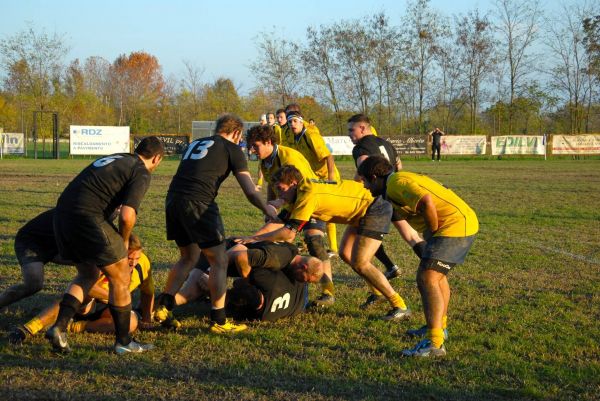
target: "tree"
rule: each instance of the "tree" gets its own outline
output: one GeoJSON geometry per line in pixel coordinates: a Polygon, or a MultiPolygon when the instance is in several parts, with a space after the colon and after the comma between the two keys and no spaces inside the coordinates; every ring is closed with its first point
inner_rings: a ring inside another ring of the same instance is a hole
{"type": "Polygon", "coordinates": [[[403,19],[402,30],[404,50],[404,55],[410,63],[409,68],[414,77],[414,81],[417,86],[417,105],[418,133],[424,133],[425,129],[423,121],[425,98],[428,89],[432,84],[431,72],[433,64],[439,53],[439,47],[438,45],[440,38],[446,35],[448,30],[446,22],[434,11],[429,8],[429,0],[417,0],[413,3],[409,3],[407,10],[407,14],[403,19]]]}
{"type": "Polygon", "coordinates": [[[508,130],[508,134],[512,133],[514,112],[513,104],[515,99],[519,94],[522,88],[521,84],[525,79],[527,75],[534,71],[529,51],[538,35],[537,29],[541,16],[538,0],[497,0],[496,9],[499,19],[496,29],[501,35],[504,48],[504,59],[508,66],[509,80],[508,130]]]}
{"type": "Polygon", "coordinates": [[[299,46],[292,42],[282,39],[276,38],[274,33],[268,34],[263,32],[259,34],[256,43],[258,54],[256,61],[250,65],[250,69],[256,78],[258,83],[257,88],[275,93],[281,101],[282,106],[288,104],[299,84],[299,69],[301,61],[299,46]]]}
{"type": "Polygon", "coordinates": [[[131,126],[133,132],[139,133],[146,132],[149,128],[147,124],[152,112],[156,109],[163,96],[164,82],[160,66],[156,57],[144,52],[133,52],[128,55],[120,55],[113,63],[111,69],[111,80],[114,91],[113,101],[118,112],[118,125],[125,124],[131,126]]]}
{"type": "Polygon", "coordinates": [[[201,115],[204,120],[215,120],[221,115],[225,113],[235,113],[239,115],[243,115],[242,101],[232,81],[226,78],[220,78],[210,85],[205,85],[203,92],[203,97],[201,103],[201,107],[202,111],[201,115]]]}
{"type": "Polygon", "coordinates": [[[16,90],[21,116],[21,130],[26,133],[25,113],[35,110],[42,110],[48,106],[50,97],[54,87],[52,82],[58,80],[63,70],[62,60],[68,51],[68,47],[65,43],[62,36],[56,33],[49,35],[44,31],[38,32],[31,26],[13,36],[0,41],[0,54],[4,68],[8,75],[5,85],[10,89],[16,90]]]}
{"type": "Polygon", "coordinates": [[[476,8],[475,11],[469,13],[456,21],[457,29],[457,34],[456,43],[458,47],[458,63],[463,69],[463,73],[466,84],[467,91],[466,91],[469,102],[470,118],[470,131],[473,135],[476,130],[476,123],[479,110],[481,91],[482,86],[488,78],[489,73],[492,71],[497,61],[495,54],[495,43],[492,34],[491,25],[486,16],[480,16],[479,12],[476,8]]]}

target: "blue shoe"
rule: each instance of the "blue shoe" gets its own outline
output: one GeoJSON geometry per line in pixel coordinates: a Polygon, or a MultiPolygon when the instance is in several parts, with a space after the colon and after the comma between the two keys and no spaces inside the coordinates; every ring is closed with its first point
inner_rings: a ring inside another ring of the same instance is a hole
{"type": "MultiPolygon", "coordinates": [[[[418,337],[423,338],[426,336],[427,332],[427,325],[425,325],[417,329],[413,329],[406,331],[406,334],[411,337],[418,337]]],[[[444,335],[444,340],[448,340],[448,331],[447,329],[443,329],[444,335]]]]}
{"type": "Polygon", "coordinates": [[[434,347],[429,339],[422,339],[413,349],[406,349],[402,351],[402,355],[408,357],[442,357],[446,356],[446,350],[443,344],[438,348],[434,347]]]}

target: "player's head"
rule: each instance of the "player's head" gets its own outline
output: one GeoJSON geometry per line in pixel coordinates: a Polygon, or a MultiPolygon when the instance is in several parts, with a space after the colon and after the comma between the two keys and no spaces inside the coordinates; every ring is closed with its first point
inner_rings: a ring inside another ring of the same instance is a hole
{"type": "Polygon", "coordinates": [[[260,160],[266,159],[268,157],[272,155],[275,141],[275,134],[273,128],[268,125],[264,125],[260,126],[253,126],[248,132],[247,142],[249,151],[256,153],[260,160]]]}
{"type": "Polygon", "coordinates": [[[298,169],[291,165],[284,165],[272,176],[272,183],[276,191],[280,198],[289,203],[293,202],[296,197],[298,183],[302,182],[302,175],[298,169]]]}
{"type": "Polygon", "coordinates": [[[259,119],[260,126],[261,125],[267,125],[268,121],[267,120],[267,116],[266,114],[262,114],[259,119]]]}
{"type": "Polygon", "coordinates": [[[134,152],[143,160],[145,164],[147,169],[151,172],[160,164],[164,155],[165,151],[163,142],[159,140],[156,136],[152,136],[143,138],[137,146],[134,152]]]}
{"type": "Polygon", "coordinates": [[[142,247],[141,242],[138,236],[132,233],[131,233],[129,238],[128,245],[128,261],[130,268],[134,268],[137,265],[142,253],[142,247]]]}
{"type": "Polygon", "coordinates": [[[348,130],[348,134],[352,142],[355,144],[361,139],[365,136],[372,134],[371,129],[370,121],[369,117],[363,114],[355,114],[347,120],[348,130]]]}
{"type": "Polygon", "coordinates": [[[295,103],[289,103],[285,108],[285,110],[286,114],[292,111],[301,112],[301,110],[299,104],[295,103]]]}
{"type": "Polygon", "coordinates": [[[271,112],[268,112],[266,116],[267,118],[267,122],[269,126],[273,126],[275,124],[276,120],[275,113],[271,112]]]}
{"type": "Polygon", "coordinates": [[[393,167],[387,159],[381,156],[371,156],[362,162],[358,168],[357,172],[363,181],[365,188],[369,189],[374,196],[381,195],[385,189],[385,181],[388,175],[393,172],[393,167]]]}
{"type": "Polygon", "coordinates": [[[264,301],[264,298],[261,292],[254,286],[248,283],[247,280],[238,279],[233,282],[233,288],[227,290],[226,297],[226,303],[227,309],[239,319],[242,319],[256,316],[258,310],[262,309],[264,301]]]}
{"type": "Polygon", "coordinates": [[[215,128],[215,134],[222,136],[226,139],[238,145],[242,137],[243,129],[243,122],[239,116],[232,114],[224,114],[216,121],[215,128]]]}
{"type": "Polygon", "coordinates": [[[289,111],[286,115],[288,125],[293,133],[297,135],[301,133],[304,128],[304,120],[302,114],[298,111],[289,111]]]}
{"type": "Polygon", "coordinates": [[[290,266],[293,275],[296,281],[300,282],[315,283],[319,282],[323,274],[323,266],[322,261],[315,257],[309,256],[303,256],[297,255],[290,264],[290,266]]]}
{"type": "Polygon", "coordinates": [[[276,115],[277,123],[281,126],[283,127],[286,123],[287,125],[287,119],[285,109],[278,109],[275,114],[276,115]]]}

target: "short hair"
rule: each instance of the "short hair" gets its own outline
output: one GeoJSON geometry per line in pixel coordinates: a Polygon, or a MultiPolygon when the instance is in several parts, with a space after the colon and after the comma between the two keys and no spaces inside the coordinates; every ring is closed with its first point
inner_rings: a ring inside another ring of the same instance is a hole
{"type": "Polygon", "coordinates": [[[393,168],[389,161],[385,158],[381,156],[371,156],[362,162],[358,168],[358,174],[363,177],[368,178],[373,176],[380,177],[384,177],[388,175],[393,172],[393,168]]]}
{"type": "Polygon", "coordinates": [[[356,123],[360,123],[362,122],[368,124],[366,125],[371,125],[370,120],[368,116],[364,114],[356,114],[352,116],[347,120],[347,123],[352,123],[352,124],[356,123]]]}
{"type": "Polygon", "coordinates": [[[164,156],[165,151],[163,142],[155,136],[150,136],[142,139],[135,149],[135,153],[141,156],[146,159],[150,159],[155,156],[164,156]]]}
{"type": "Polygon", "coordinates": [[[241,118],[237,115],[228,113],[221,116],[216,122],[214,133],[217,134],[222,134],[220,133],[229,134],[235,131],[243,131],[243,122],[241,118]]]}
{"type": "Polygon", "coordinates": [[[284,165],[272,175],[272,184],[281,183],[288,185],[294,181],[299,182],[302,180],[302,176],[300,172],[297,168],[292,165],[284,165]]]}
{"type": "Polygon", "coordinates": [[[268,116],[273,115],[273,117],[275,117],[275,113],[271,112],[268,112],[266,115],[268,119],[268,116]]]}
{"type": "Polygon", "coordinates": [[[275,115],[277,115],[281,113],[286,113],[286,110],[283,108],[279,108],[281,109],[277,109],[275,113],[275,115]]]}
{"type": "Polygon", "coordinates": [[[290,111],[295,111],[299,112],[301,111],[300,106],[296,103],[290,103],[285,107],[285,111],[287,115],[290,111]]]}
{"type": "Polygon", "coordinates": [[[133,233],[131,233],[129,237],[128,244],[128,251],[134,251],[141,250],[142,248],[141,242],[138,236],[133,233]]]}
{"type": "Polygon", "coordinates": [[[251,285],[245,280],[241,279],[234,280],[234,287],[226,291],[226,307],[236,320],[241,320],[256,317],[256,313],[261,303],[262,299],[260,291],[255,286],[251,285]]]}
{"type": "Polygon", "coordinates": [[[314,277],[317,282],[322,276],[324,274],[323,269],[322,261],[316,257],[310,256],[302,256],[305,260],[307,266],[306,270],[309,276],[314,277]]]}
{"type": "Polygon", "coordinates": [[[266,125],[257,125],[252,127],[248,130],[247,141],[249,146],[257,141],[260,141],[264,143],[268,141],[275,144],[275,133],[272,126],[266,125]]]}

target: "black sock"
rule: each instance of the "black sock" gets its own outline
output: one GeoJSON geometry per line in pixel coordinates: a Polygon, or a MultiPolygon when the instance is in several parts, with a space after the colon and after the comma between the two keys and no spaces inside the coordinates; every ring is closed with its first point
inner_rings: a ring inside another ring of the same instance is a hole
{"type": "Polygon", "coordinates": [[[427,241],[421,241],[413,246],[413,248],[412,248],[415,254],[420,258],[422,258],[422,256],[426,248],[427,241]]]}
{"type": "Polygon", "coordinates": [[[54,325],[61,329],[62,331],[66,331],[69,322],[75,315],[81,306],[81,302],[75,297],[70,294],[66,293],[60,303],[60,307],[56,321],[54,325]]]}
{"type": "Polygon", "coordinates": [[[126,346],[131,342],[131,337],[129,333],[131,314],[132,307],[131,303],[125,306],[117,306],[109,305],[109,309],[112,316],[114,322],[115,328],[116,341],[120,344],[126,346]]]}
{"type": "Polygon", "coordinates": [[[162,293],[158,295],[157,300],[157,304],[165,306],[169,311],[173,311],[175,304],[175,299],[173,295],[165,293],[162,293]]]}
{"type": "Polygon", "coordinates": [[[386,253],[384,249],[383,244],[381,244],[375,254],[376,258],[385,266],[386,270],[391,270],[394,265],[395,265],[386,253]]]}
{"type": "Polygon", "coordinates": [[[226,323],[226,315],[225,308],[222,308],[218,309],[211,309],[210,314],[211,321],[216,323],[220,325],[222,325],[226,323]]]}

